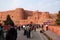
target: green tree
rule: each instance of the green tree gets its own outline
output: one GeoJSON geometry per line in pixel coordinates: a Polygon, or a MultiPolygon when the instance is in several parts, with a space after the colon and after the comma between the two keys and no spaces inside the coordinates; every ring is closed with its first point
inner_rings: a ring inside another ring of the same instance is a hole
{"type": "Polygon", "coordinates": [[[56,23],[58,25],[60,25],[60,10],[57,16],[56,23]]]}
{"type": "Polygon", "coordinates": [[[5,21],[4,22],[5,25],[12,25],[13,27],[14,23],[10,17],[10,15],[7,15],[7,17],[5,21]]]}

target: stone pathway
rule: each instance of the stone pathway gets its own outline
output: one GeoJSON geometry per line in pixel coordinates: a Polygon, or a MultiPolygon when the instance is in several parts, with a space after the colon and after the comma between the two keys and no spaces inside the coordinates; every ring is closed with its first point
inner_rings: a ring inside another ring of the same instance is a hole
{"type": "Polygon", "coordinates": [[[52,32],[48,30],[48,31],[45,32],[45,34],[46,34],[54,40],[60,40],[60,36],[59,36],[52,32]]]}
{"type": "Polygon", "coordinates": [[[23,30],[19,31],[17,31],[18,33],[17,37],[18,35],[17,40],[47,40],[47,38],[41,33],[37,31],[35,32],[33,31],[32,33],[33,37],[31,38],[27,38],[27,37],[23,35],[23,30]]]}

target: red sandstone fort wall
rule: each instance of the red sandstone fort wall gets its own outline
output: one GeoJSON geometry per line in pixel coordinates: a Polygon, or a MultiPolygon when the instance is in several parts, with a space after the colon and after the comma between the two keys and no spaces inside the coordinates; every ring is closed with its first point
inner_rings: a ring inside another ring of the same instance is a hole
{"type": "Polygon", "coordinates": [[[30,24],[28,23],[32,22],[36,24],[39,24],[49,19],[50,19],[52,23],[53,20],[53,24],[55,24],[56,16],[53,14],[54,15],[50,14],[48,13],[50,12],[45,12],[33,11],[24,10],[23,8],[17,8],[16,10],[12,10],[8,11],[0,12],[0,23],[3,23],[4,25],[3,21],[5,21],[8,14],[9,16],[10,14],[11,19],[14,21],[15,25],[26,24],[30,24]],[[54,17],[54,18],[53,19],[53,17],[54,17]]]}

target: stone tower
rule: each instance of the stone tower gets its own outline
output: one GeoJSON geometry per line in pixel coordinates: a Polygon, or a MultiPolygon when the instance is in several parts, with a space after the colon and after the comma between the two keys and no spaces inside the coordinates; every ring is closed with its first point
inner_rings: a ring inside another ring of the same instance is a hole
{"type": "Polygon", "coordinates": [[[22,8],[17,8],[15,11],[15,12],[19,18],[20,20],[24,18],[24,14],[22,13],[24,13],[24,9],[22,8]]]}
{"type": "Polygon", "coordinates": [[[39,11],[37,10],[38,11],[34,11],[33,14],[33,20],[34,18],[36,25],[38,23],[39,17],[39,11]]]}

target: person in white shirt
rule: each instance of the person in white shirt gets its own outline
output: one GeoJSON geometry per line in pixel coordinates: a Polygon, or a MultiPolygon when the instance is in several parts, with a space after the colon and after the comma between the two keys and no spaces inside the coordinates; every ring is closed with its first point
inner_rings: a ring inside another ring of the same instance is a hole
{"type": "Polygon", "coordinates": [[[27,26],[23,25],[24,33],[25,36],[26,34],[26,27],[27,26]]]}
{"type": "Polygon", "coordinates": [[[48,30],[48,25],[46,23],[46,30],[48,30]]]}

